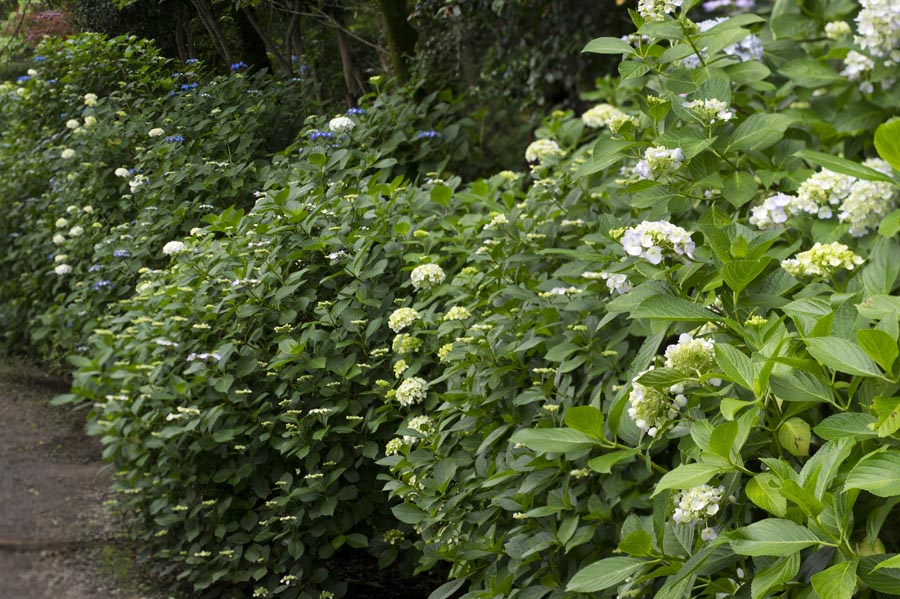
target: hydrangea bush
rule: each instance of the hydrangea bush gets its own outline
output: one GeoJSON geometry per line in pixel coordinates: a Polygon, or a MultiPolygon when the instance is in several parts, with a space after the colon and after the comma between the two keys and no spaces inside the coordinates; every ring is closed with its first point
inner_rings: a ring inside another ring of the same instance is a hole
{"type": "MultiPolygon", "coordinates": [[[[138,537],[178,576],[209,596],[327,597],[347,590],[326,561],[344,546],[370,551],[383,565],[399,559],[426,570],[449,564],[449,579],[431,598],[770,597],[841,599],[900,594],[900,542],[894,531],[900,495],[897,280],[900,275],[900,211],[896,210],[900,140],[894,8],[887,2],[777,2],[767,17],[744,14],[708,18],[696,0],[640,0],[633,36],[595,39],[585,50],[621,58],[619,82],[600,84],[596,106],[580,116],[560,110],[548,116],[521,158],[524,172],[505,171],[467,184],[444,171],[466,153],[459,131],[421,108],[453,100],[436,94],[417,106],[391,100],[392,91],[367,99],[362,112],[310,118],[295,144],[259,169],[254,205],[212,212],[186,236],[171,234],[153,243],[157,259],[111,313],[92,313],[91,350],[76,359],[74,395],[93,404],[93,426],[118,468],[119,506],[133,515],[138,537]]],[[[93,227],[92,209],[54,212],[42,225],[44,245],[81,238],[93,227]]],[[[140,129],[161,152],[188,142],[189,136],[161,122],[140,129]]],[[[148,184],[124,163],[108,172],[134,195],[148,184]]],[[[78,263],[65,253],[46,266],[51,281],[71,276],[78,263]]],[[[84,151],[69,141],[47,146],[54,161],[66,150],[84,151]]],[[[135,249],[110,245],[110,259],[128,259],[135,249]]]]}

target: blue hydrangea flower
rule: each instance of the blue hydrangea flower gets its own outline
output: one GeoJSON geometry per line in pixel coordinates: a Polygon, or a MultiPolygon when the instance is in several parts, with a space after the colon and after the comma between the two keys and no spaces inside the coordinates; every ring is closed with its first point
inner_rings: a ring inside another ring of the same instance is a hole
{"type": "Polygon", "coordinates": [[[345,114],[350,115],[360,115],[365,113],[365,110],[361,108],[357,107],[353,107],[349,109],[348,109],[345,114]]]}
{"type": "Polygon", "coordinates": [[[38,62],[42,62],[46,61],[46,57],[41,55],[37,55],[33,57],[33,61],[38,62]]]}
{"type": "Polygon", "coordinates": [[[126,250],[122,249],[118,249],[113,252],[114,257],[121,258],[125,258],[129,256],[129,252],[126,250]]]}
{"type": "Polygon", "coordinates": [[[310,133],[310,140],[317,140],[321,138],[329,139],[333,139],[334,137],[333,133],[329,132],[315,130],[310,133]]]}
{"type": "Polygon", "coordinates": [[[184,139],[183,135],[177,134],[179,135],[174,135],[168,136],[164,138],[164,141],[170,143],[179,143],[184,141],[184,139]]]}
{"type": "Polygon", "coordinates": [[[110,280],[101,280],[96,282],[93,286],[94,291],[95,290],[99,290],[103,288],[108,287],[112,284],[110,280]]]}
{"type": "Polygon", "coordinates": [[[442,134],[434,130],[429,130],[427,131],[423,131],[419,132],[416,136],[417,139],[425,139],[442,138],[442,134]]]}
{"type": "Polygon", "coordinates": [[[185,61],[185,64],[190,65],[195,64],[199,62],[199,59],[195,58],[190,58],[185,61]]]}
{"type": "Polygon", "coordinates": [[[238,62],[230,65],[230,70],[233,71],[237,71],[243,68],[247,68],[248,65],[242,61],[238,62]]]}
{"type": "Polygon", "coordinates": [[[17,82],[22,83],[26,82],[31,79],[31,77],[27,75],[22,75],[24,76],[20,76],[17,78],[17,82]]]}
{"type": "Polygon", "coordinates": [[[102,269],[102,266],[98,264],[95,264],[90,267],[89,266],[88,272],[92,273],[98,271],[102,269]]]}

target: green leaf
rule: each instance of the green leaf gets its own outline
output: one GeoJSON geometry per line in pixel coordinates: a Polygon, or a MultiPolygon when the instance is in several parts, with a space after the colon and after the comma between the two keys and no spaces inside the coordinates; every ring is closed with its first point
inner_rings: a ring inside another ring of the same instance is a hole
{"type": "Polygon", "coordinates": [[[812,576],[810,581],[814,589],[821,599],[851,599],[856,585],[856,572],[858,564],[858,557],[848,561],[837,564],[812,576]]]}
{"type": "Polygon", "coordinates": [[[855,439],[872,438],[876,436],[871,427],[876,422],[876,418],[868,414],[862,413],[840,413],[827,417],[813,429],[818,436],[828,441],[835,441],[844,438],[851,438],[855,439]]]}
{"type": "Polygon", "coordinates": [[[454,595],[467,581],[464,577],[445,583],[430,593],[427,599],[448,599],[454,595]]]}
{"type": "Polygon", "coordinates": [[[821,363],[834,370],[857,376],[868,377],[881,377],[882,375],[875,362],[856,345],[844,339],[837,337],[817,337],[806,340],[808,352],[821,363]]]}
{"type": "Polygon", "coordinates": [[[604,422],[604,413],[599,409],[592,406],[575,406],[567,410],[565,414],[565,424],[572,429],[586,434],[598,439],[605,439],[604,422]]]}
{"type": "Polygon", "coordinates": [[[897,318],[900,313],[900,297],[896,297],[888,295],[875,295],[868,298],[863,302],[856,305],[857,310],[861,316],[871,319],[897,318]]]}
{"type": "Polygon", "coordinates": [[[802,402],[829,403],[834,405],[834,396],[832,391],[820,378],[801,370],[794,369],[785,373],[777,372],[772,374],[769,381],[772,392],[778,399],[788,402],[802,402]]]}
{"type": "Polygon", "coordinates": [[[582,52],[602,54],[612,54],[616,55],[629,54],[634,54],[634,49],[629,43],[625,42],[618,38],[610,37],[602,37],[591,40],[583,49],[582,52]]]}
{"type": "Polygon", "coordinates": [[[722,194],[725,199],[736,208],[739,208],[754,198],[758,192],[758,185],[753,176],[747,173],[739,171],[728,175],[724,177],[722,194]]]}
{"type": "Polygon", "coordinates": [[[896,170],[900,170],[900,119],[895,118],[878,126],[875,130],[874,141],[876,149],[880,157],[891,165],[896,170]]]}
{"type": "Polygon", "coordinates": [[[745,488],[745,492],[748,498],[755,504],[764,510],[776,516],[782,517],[786,515],[787,505],[786,499],[779,491],[780,481],[774,474],[766,472],[757,474],[746,483],[745,488]]]}
{"type": "Polygon", "coordinates": [[[638,449],[627,449],[623,450],[619,450],[608,453],[589,460],[588,465],[591,469],[598,473],[609,474],[612,468],[615,464],[624,460],[633,458],[638,453],[638,449]]]}
{"type": "Polygon", "coordinates": [[[750,358],[734,347],[723,343],[715,343],[715,353],[716,361],[719,367],[728,379],[742,386],[749,390],[753,390],[753,381],[757,376],[752,366],[750,358]]]}
{"type": "Polygon", "coordinates": [[[881,220],[878,230],[879,235],[886,237],[894,237],[900,229],[900,210],[894,210],[881,220]]]}
{"type": "Polygon", "coordinates": [[[641,385],[660,388],[667,388],[691,378],[682,372],[677,370],[665,368],[656,368],[646,372],[637,379],[641,385]]]}
{"type": "Polygon", "coordinates": [[[392,507],[391,510],[398,520],[407,524],[417,524],[428,518],[428,514],[420,508],[410,503],[403,503],[392,507]]]}
{"type": "Polygon", "coordinates": [[[794,156],[801,158],[811,163],[837,173],[843,174],[862,179],[875,181],[894,182],[893,179],[881,172],[856,162],[824,153],[806,149],[794,153],[794,156]]]}
{"type": "Polygon", "coordinates": [[[733,550],[740,555],[757,556],[788,556],[810,546],[821,543],[820,539],[807,528],[785,519],[769,518],[728,533],[728,537],[733,550]]]}
{"type": "Polygon", "coordinates": [[[793,579],[798,574],[800,563],[800,557],[799,553],[794,553],[776,560],[767,567],[756,572],[753,577],[751,583],[751,599],[760,599],[769,596],[769,591],[774,589],[793,579]]]}
{"type": "Polygon", "coordinates": [[[885,437],[893,435],[900,427],[900,397],[875,397],[872,403],[872,408],[877,417],[877,421],[869,425],[869,428],[875,432],[879,437],[885,437]]]}
{"type": "Polygon", "coordinates": [[[520,443],[539,453],[561,453],[591,447],[597,443],[593,438],[579,431],[565,428],[547,428],[545,429],[525,429],[517,432],[509,439],[513,443],[520,443]]]}
{"type": "Polygon", "coordinates": [[[640,527],[629,534],[621,540],[617,548],[618,551],[624,553],[634,556],[649,556],[652,551],[652,536],[640,527]]]}
{"type": "Polygon", "coordinates": [[[810,491],[800,486],[795,482],[791,480],[786,480],[781,483],[780,490],[782,495],[788,500],[799,506],[806,515],[812,518],[816,518],[825,509],[825,505],[810,491]]]}
{"type": "Polygon", "coordinates": [[[878,563],[871,571],[873,572],[878,570],[882,568],[900,568],[900,554],[899,554],[878,563]]]}
{"type": "Polygon", "coordinates": [[[786,77],[793,83],[799,86],[818,89],[836,82],[843,81],[843,79],[835,70],[819,61],[811,58],[803,58],[805,59],[792,60],[779,69],[779,72],[786,77]]]}
{"type": "Polygon", "coordinates": [[[639,318],[660,319],[671,321],[706,322],[722,319],[718,315],[698,304],[684,299],[669,295],[655,295],[646,299],[635,309],[631,313],[630,318],[635,319],[639,318]]]}
{"type": "Polygon", "coordinates": [[[620,583],[646,565],[646,560],[630,557],[612,557],[595,562],[579,570],[569,581],[566,587],[566,592],[594,593],[607,589],[620,583]]]}
{"type": "Polygon", "coordinates": [[[723,265],[721,270],[723,278],[732,290],[738,294],[742,291],[761,274],[764,272],[770,261],[768,258],[757,260],[734,260],[723,265]]]}
{"type": "Polygon", "coordinates": [[[732,141],[725,152],[759,151],[768,148],[781,140],[786,129],[794,122],[793,118],[786,115],[776,114],[755,113],[749,117],[736,128],[732,134],[732,141]]]}
{"type": "Polygon", "coordinates": [[[701,485],[707,483],[711,477],[724,471],[722,467],[704,463],[693,463],[678,466],[661,477],[657,484],[651,497],[654,496],[667,489],[685,489],[701,485]]]}
{"type": "Polygon", "coordinates": [[[847,476],[843,489],[862,489],[880,497],[891,497],[900,495],[900,452],[888,450],[883,452],[870,455],[860,460],[847,476]]]}
{"type": "Polygon", "coordinates": [[[885,332],[875,329],[865,329],[857,331],[857,342],[864,352],[874,360],[887,372],[891,372],[894,363],[900,353],[897,341],[885,332]]]}
{"type": "Polygon", "coordinates": [[[900,567],[885,566],[883,570],[876,567],[880,564],[892,558],[882,555],[874,555],[861,558],[857,572],[862,582],[872,589],[881,593],[896,595],[900,595],[900,567]]]}

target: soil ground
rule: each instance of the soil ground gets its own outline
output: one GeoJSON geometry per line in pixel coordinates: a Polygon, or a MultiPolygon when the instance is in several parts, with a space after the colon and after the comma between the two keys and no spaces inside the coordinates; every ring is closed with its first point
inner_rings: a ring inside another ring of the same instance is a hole
{"type": "Polygon", "coordinates": [[[108,469],[100,463],[101,451],[99,442],[84,433],[84,412],[50,407],[50,398],[68,389],[66,382],[49,376],[35,368],[15,362],[0,363],[0,599],[162,599],[162,595],[150,593],[142,581],[142,574],[125,545],[117,540],[118,533],[112,519],[102,507],[109,481],[108,469]]]}

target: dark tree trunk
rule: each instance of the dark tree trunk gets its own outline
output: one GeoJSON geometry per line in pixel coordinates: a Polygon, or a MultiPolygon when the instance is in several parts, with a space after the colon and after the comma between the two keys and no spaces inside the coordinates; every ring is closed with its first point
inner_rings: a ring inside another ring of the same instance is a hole
{"type": "Polygon", "coordinates": [[[210,6],[207,0],[191,0],[204,26],[207,30],[217,51],[228,66],[234,63],[233,55],[230,51],[217,19],[210,6]]]}
{"type": "Polygon", "coordinates": [[[331,13],[336,25],[335,29],[340,53],[347,95],[346,101],[348,106],[353,106],[357,98],[364,94],[364,88],[361,74],[355,66],[352,56],[350,44],[350,38],[345,31],[342,8],[333,8],[331,13]]]}
{"type": "Polygon", "coordinates": [[[409,58],[415,55],[415,50],[417,34],[408,21],[409,14],[406,4],[406,0],[377,0],[383,19],[385,32],[388,43],[390,57],[394,74],[403,84],[407,83],[409,79],[409,58]]]}
{"type": "Polygon", "coordinates": [[[240,10],[234,9],[232,13],[241,42],[243,53],[242,59],[254,70],[266,68],[271,72],[272,66],[267,51],[272,51],[277,58],[277,52],[273,45],[270,49],[270,44],[265,33],[259,25],[251,7],[240,10]]]}

